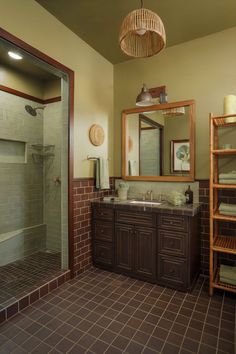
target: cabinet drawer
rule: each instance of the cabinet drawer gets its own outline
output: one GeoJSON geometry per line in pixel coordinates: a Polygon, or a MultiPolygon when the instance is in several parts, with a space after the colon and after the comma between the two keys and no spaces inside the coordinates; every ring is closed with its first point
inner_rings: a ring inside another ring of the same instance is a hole
{"type": "Polygon", "coordinates": [[[97,240],[108,241],[112,241],[113,227],[112,223],[107,222],[95,221],[94,224],[94,237],[95,241],[97,240]]]}
{"type": "Polygon", "coordinates": [[[156,218],[155,214],[148,213],[144,212],[133,212],[122,210],[117,210],[116,213],[116,221],[120,223],[124,223],[128,224],[145,226],[150,227],[155,227],[156,219],[156,218]]]}
{"type": "Polygon", "coordinates": [[[108,265],[112,265],[112,244],[107,242],[96,242],[94,243],[93,254],[93,258],[95,263],[100,263],[108,265]]]}
{"type": "Polygon", "coordinates": [[[182,259],[181,259],[159,255],[158,260],[158,279],[162,284],[167,286],[170,285],[180,287],[186,287],[187,275],[186,260],[182,259]]]}
{"type": "Polygon", "coordinates": [[[158,245],[158,252],[172,255],[185,257],[187,253],[187,235],[183,233],[176,232],[168,230],[159,230],[158,245]]]}
{"type": "Polygon", "coordinates": [[[170,229],[171,230],[188,231],[188,218],[180,215],[163,214],[160,214],[159,217],[159,227],[162,228],[170,229]]]}
{"type": "Polygon", "coordinates": [[[95,207],[93,210],[93,214],[94,218],[105,219],[103,220],[108,220],[112,221],[113,219],[113,209],[105,208],[100,207],[98,208],[95,207]]]}

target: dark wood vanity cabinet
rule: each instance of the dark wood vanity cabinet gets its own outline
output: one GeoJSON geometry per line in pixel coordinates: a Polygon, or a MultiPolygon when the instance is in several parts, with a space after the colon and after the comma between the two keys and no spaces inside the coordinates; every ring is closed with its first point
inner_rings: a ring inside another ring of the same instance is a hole
{"type": "Polygon", "coordinates": [[[199,226],[198,215],[192,216],[188,216],[163,213],[149,212],[117,208],[103,208],[98,204],[93,207],[93,260],[95,265],[144,280],[157,283],[161,285],[181,290],[190,291],[199,271],[200,257],[200,249],[199,226]]]}
{"type": "Polygon", "coordinates": [[[156,215],[152,213],[135,211],[119,210],[115,210],[115,241],[114,245],[115,249],[115,266],[117,270],[127,274],[128,273],[141,279],[155,281],[156,273],[156,215]]]}
{"type": "Polygon", "coordinates": [[[93,239],[92,245],[93,253],[93,261],[95,265],[102,266],[108,268],[113,268],[114,264],[114,242],[113,238],[114,220],[114,213],[112,209],[100,208],[93,208],[93,227],[92,225],[93,239]]]}
{"type": "Polygon", "coordinates": [[[156,243],[156,231],[151,228],[145,228],[134,224],[132,225],[121,224],[117,223],[115,226],[115,265],[117,270],[123,273],[130,274],[134,276],[138,276],[138,278],[146,280],[154,281],[156,273],[156,265],[155,267],[156,259],[155,245],[156,243]]]}
{"type": "Polygon", "coordinates": [[[164,286],[170,286],[182,290],[190,290],[199,272],[200,264],[200,254],[199,223],[197,215],[191,217],[187,216],[167,214],[159,214],[158,223],[158,240],[157,275],[158,283],[164,286]]]}

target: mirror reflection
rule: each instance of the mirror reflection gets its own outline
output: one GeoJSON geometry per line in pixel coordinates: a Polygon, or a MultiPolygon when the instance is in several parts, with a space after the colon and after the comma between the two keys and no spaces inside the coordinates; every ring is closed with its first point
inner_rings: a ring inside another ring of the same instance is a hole
{"type": "Polygon", "coordinates": [[[145,108],[136,109],[124,111],[123,115],[124,123],[123,141],[125,145],[123,148],[125,152],[123,164],[123,175],[132,179],[136,177],[164,177],[173,176],[187,178],[192,176],[194,160],[192,162],[194,155],[192,151],[194,147],[193,136],[193,103],[185,104],[192,101],[185,101],[181,107],[181,102],[174,104],[167,104],[145,108]]]}

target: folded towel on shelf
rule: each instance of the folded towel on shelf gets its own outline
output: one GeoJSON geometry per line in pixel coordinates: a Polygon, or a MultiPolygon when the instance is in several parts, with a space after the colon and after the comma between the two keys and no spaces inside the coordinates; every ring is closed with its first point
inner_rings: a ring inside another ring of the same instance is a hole
{"type": "Polygon", "coordinates": [[[235,280],[228,278],[224,277],[220,277],[220,282],[232,285],[236,285],[236,280],[235,280]]]}
{"type": "Polygon", "coordinates": [[[236,171],[231,171],[233,172],[225,173],[220,173],[219,175],[219,179],[236,179],[236,171]]]}
{"type": "Polygon", "coordinates": [[[219,178],[219,183],[222,184],[236,184],[236,178],[234,179],[227,179],[219,178]]]}
{"type": "Polygon", "coordinates": [[[99,189],[110,189],[109,177],[109,173],[108,160],[103,158],[99,157],[96,162],[96,188],[99,189]]]}
{"type": "Polygon", "coordinates": [[[131,160],[133,159],[129,160],[129,175],[132,176],[137,176],[136,166],[137,164],[136,160],[131,160]]]}
{"type": "Polygon", "coordinates": [[[229,216],[236,216],[236,211],[229,211],[219,210],[219,214],[229,216]]]}
{"type": "Polygon", "coordinates": [[[222,264],[220,266],[220,272],[219,274],[221,283],[222,282],[231,284],[236,285],[236,266],[230,266],[222,264]]]}
{"type": "Polygon", "coordinates": [[[220,203],[219,207],[219,211],[223,211],[236,212],[236,204],[222,203],[224,202],[220,203]]]}

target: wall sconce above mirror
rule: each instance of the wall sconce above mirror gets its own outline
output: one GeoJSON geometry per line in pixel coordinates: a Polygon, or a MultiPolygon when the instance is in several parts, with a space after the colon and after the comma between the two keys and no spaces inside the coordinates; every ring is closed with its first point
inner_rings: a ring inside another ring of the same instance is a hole
{"type": "Polygon", "coordinates": [[[122,113],[122,178],[128,180],[159,181],[194,181],[195,129],[195,101],[192,100],[162,104],[145,107],[141,107],[124,110],[122,113]]]}

